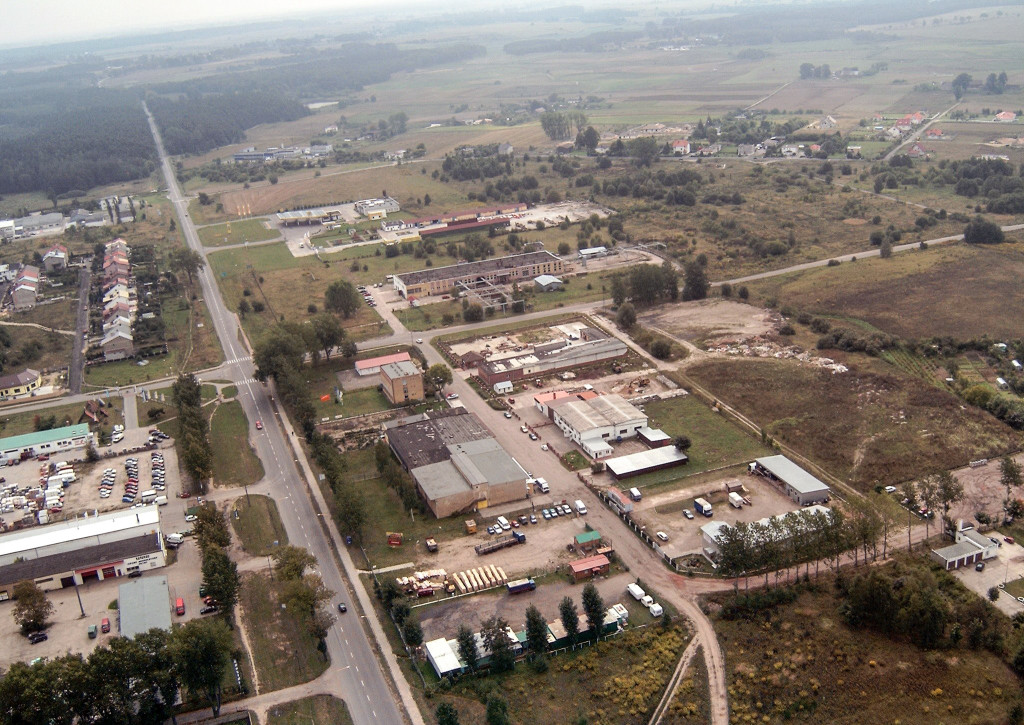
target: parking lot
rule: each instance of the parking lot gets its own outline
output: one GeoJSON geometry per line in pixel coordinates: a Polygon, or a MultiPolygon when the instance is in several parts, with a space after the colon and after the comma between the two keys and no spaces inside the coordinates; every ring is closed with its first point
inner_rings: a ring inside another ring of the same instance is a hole
{"type": "MultiPolygon", "coordinates": [[[[55,610],[47,630],[48,640],[33,645],[21,633],[12,616],[13,601],[0,602],[0,641],[3,645],[0,654],[0,667],[6,668],[15,661],[30,661],[38,657],[54,657],[69,653],[81,653],[86,656],[98,645],[107,643],[110,638],[119,635],[117,611],[108,606],[117,599],[119,584],[130,580],[125,577],[100,581],[89,581],[76,589],[82,604],[80,608],[75,588],[71,587],[46,593],[48,600],[53,603],[55,610]],[[98,629],[103,617],[110,618],[111,633],[99,634],[95,640],[88,637],[88,626],[93,623],[98,629]]],[[[172,621],[179,622],[198,617],[202,605],[198,592],[202,577],[198,548],[192,539],[186,539],[186,543],[177,549],[177,562],[169,566],[146,572],[143,576],[166,576],[168,580],[169,598],[167,605],[172,610],[175,598],[182,597],[186,605],[186,615],[180,617],[172,614],[172,621]]]]}
{"type": "MultiPolygon", "coordinates": [[[[989,588],[996,587],[1000,588],[1005,584],[1024,578],[1024,547],[1017,543],[1011,544],[1004,542],[1004,534],[997,531],[990,531],[985,534],[1002,542],[995,557],[986,560],[983,571],[978,572],[973,565],[956,570],[952,573],[967,587],[986,600],[989,588]]],[[[1002,590],[994,605],[1010,617],[1024,611],[1024,603],[1002,590]]]]}
{"type": "MultiPolygon", "coordinates": [[[[700,527],[713,520],[725,521],[731,524],[754,521],[800,509],[800,506],[761,476],[743,476],[739,478],[730,477],[689,487],[644,496],[640,502],[634,504],[633,520],[644,526],[651,535],[662,530],[670,539],[660,546],[671,558],[702,550],[700,527]],[[736,509],[728,503],[725,487],[727,483],[739,481],[745,488],[743,495],[751,501],[751,505],[736,509]],[[685,518],[683,509],[693,512],[693,499],[701,495],[712,503],[714,516],[710,518],[695,514],[693,519],[685,518]]],[[[623,482],[623,487],[628,488],[628,482],[623,482]]]]}

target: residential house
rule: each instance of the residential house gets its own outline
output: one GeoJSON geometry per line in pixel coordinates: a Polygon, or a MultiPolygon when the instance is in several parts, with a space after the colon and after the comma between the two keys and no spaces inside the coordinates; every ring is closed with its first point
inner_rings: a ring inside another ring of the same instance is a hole
{"type": "Polygon", "coordinates": [[[11,398],[30,394],[40,386],[41,382],[41,376],[39,371],[30,369],[26,369],[20,372],[0,377],[0,398],[5,400],[11,398]]]}
{"type": "Polygon", "coordinates": [[[47,274],[56,270],[62,270],[66,268],[69,260],[68,248],[60,244],[55,244],[47,250],[43,257],[43,264],[47,274]]]}
{"type": "Polygon", "coordinates": [[[509,156],[513,155],[514,151],[514,145],[507,143],[501,143],[498,147],[498,156],[509,156]]]}
{"type": "Polygon", "coordinates": [[[789,144],[787,145],[783,145],[781,149],[781,154],[785,157],[793,158],[801,155],[801,146],[793,144],[789,144]]]}
{"type": "Polygon", "coordinates": [[[39,269],[31,265],[26,265],[19,272],[13,284],[11,295],[13,307],[17,312],[33,308],[36,304],[39,282],[39,269]]]}
{"type": "Polygon", "coordinates": [[[1016,118],[1016,113],[1009,111],[1004,111],[997,114],[994,119],[997,122],[1014,122],[1016,118]]]}
{"type": "Polygon", "coordinates": [[[942,138],[943,134],[942,130],[936,127],[934,127],[929,129],[925,132],[925,136],[927,139],[938,140],[942,138]]]}
{"type": "Polygon", "coordinates": [[[819,129],[831,129],[837,127],[837,122],[835,118],[830,115],[826,115],[826,116],[820,119],[817,125],[819,129]]]}
{"type": "Polygon", "coordinates": [[[690,142],[686,139],[679,139],[672,142],[672,153],[675,155],[688,155],[690,152],[690,142]]]}
{"type": "Polygon", "coordinates": [[[126,331],[122,328],[118,327],[105,334],[100,343],[100,347],[103,353],[105,361],[111,361],[129,358],[134,355],[134,343],[132,334],[126,331]]]}
{"type": "Polygon", "coordinates": [[[929,152],[919,144],[915,143],[911,147],[909,151],[907,151],[907,156],[911,158],[926,158],[929,156],[929,152]]]}
{"type": "Polygon", "coordinates": [[[737,155],[741,157],[750,156],[754,155],[756,151],[755,145],[751,144],[739,144],[737,148],[737,155]]]}

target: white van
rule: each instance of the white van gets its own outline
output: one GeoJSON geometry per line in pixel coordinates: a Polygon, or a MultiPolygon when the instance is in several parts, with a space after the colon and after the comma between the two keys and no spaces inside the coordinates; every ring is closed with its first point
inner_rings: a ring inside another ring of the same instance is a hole
{"type": "Polygon", "coordinates": [[[537,478],[535,481],[535,486],[543,493],[549,493],[550,489],[549,485],[544,478],[537,478]]]}
{"type": "Polygon", "coordinates": [[[585,505],[582,500],[576,500],[574,503],[576,511],[580,515],[587,515],[587,509],[585,505]]]}
{"type": "Polygon", "coordinates": [[[634,501],[639,501],[642,499],[642,495],[639,489],[635,487],[629,489],[629,494],[630,498],[634,501]]]}
{"type": "Polygon", "coordinates": [[[165,539],[166,544],[171,548],[176,548],[184,542],[184,536],[180,533],[171,533],[166,536],[165,539]]]}
{"type": "Polygon", "coordinates": [[[161,495],[156,497],[153,501],[153,503],[159,506],[163,506],[168,504],[168,499],[166,495],[161,495]]]}
{"type": "Polygon", "coordinates": [[[503,531],[509,531],[511,528],[511,526],[507,519],[503,516],[499,516],[496,521],[503,531]]]}

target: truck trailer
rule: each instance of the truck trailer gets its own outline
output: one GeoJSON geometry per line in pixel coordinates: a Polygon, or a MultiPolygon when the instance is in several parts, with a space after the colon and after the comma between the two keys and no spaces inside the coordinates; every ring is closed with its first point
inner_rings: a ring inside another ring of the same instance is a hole
{"type": "Polygon", "coordinates": [[[512,531],[510,534],[499,537],[491,541],[473,547],[478,555],[482,555],[520,544],[525,543],[526,539],[526,535],[518,531],[512,531]]]}
{"type": "Polygon", "coordinates": [[[523,592],[536,590],[536,585],[534,579],[530,578],[508,582],[506,586],[509,594],[517,594],[523,592]]]}
{"type": "Polygon", "coordinates": [[[696,498],[694,501],[694,510],[700,514],[710,518],[713,514],[712,506],[709,502],[702,498],[696,498]]]}
{"type": "Polygon", "coordinates": [[[738,509],[743,507],[744,503],[743,498],[739,493],[735,492],[729,492],[729,504],[738,509]]]}

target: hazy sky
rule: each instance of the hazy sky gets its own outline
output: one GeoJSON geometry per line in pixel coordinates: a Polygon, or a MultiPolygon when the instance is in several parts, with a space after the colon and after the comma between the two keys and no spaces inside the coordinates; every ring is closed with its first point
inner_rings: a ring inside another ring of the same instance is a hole
{"type": "Polygon", "coordinates": [[[375,4],[370,0],[235,0],[4,0],[0,18],[5,31],[0,41],[4,45],[31,45],[53,41],[128,34],[141,30],[170,29],[201,26],[211,23],[242,23],[269,17],[296,16],[332,9],[342,9],[375,4]]]}

